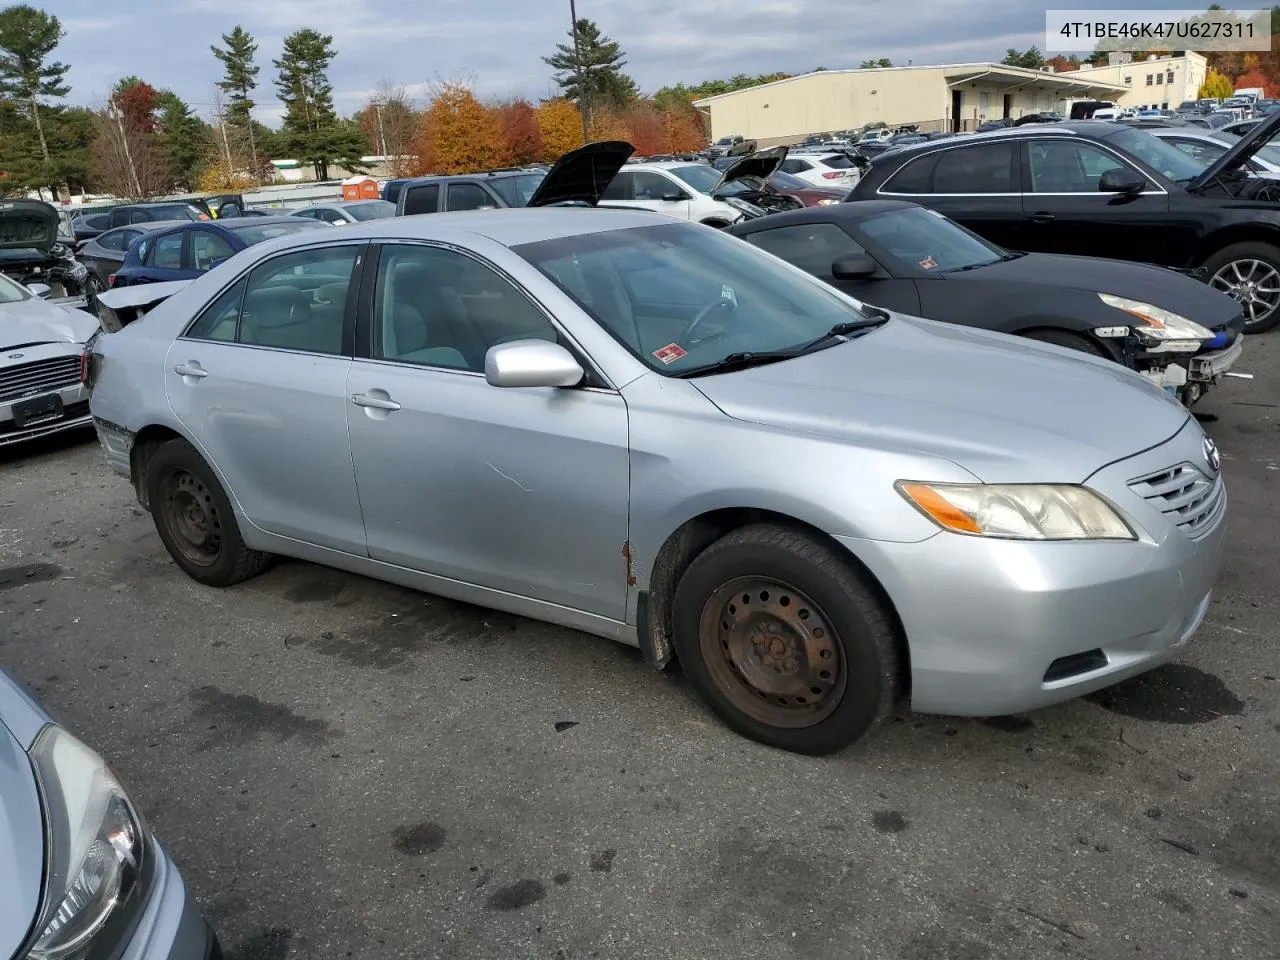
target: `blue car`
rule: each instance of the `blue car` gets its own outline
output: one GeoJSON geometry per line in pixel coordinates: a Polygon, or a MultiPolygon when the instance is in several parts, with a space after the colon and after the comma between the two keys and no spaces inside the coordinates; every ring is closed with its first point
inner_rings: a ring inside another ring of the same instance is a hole
{"type": "Polygon", "coordinates": [[[131,244],[120,268],[107,279],[111,287],[193,279],[242,250],[269,239],[306,230],[330,230],[333,226],[325,222],[290,216],[233,218],[225,221],[194,222],[145,234],[131,244]]]}

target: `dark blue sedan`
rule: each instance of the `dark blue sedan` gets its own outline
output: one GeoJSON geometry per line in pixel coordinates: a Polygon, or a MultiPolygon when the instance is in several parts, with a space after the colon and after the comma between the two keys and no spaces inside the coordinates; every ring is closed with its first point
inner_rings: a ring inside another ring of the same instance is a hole
{"type": "Polygon", "coordinates": [[[122,265],[109,279],[110,286],[116,287],[158,282],[193,279],[247,247],[276,237],[307,230],[331,230],[333,225],[319,221],[289,216],[271,216],[188,223],[172,228],[145,234],[130,245],[122,265]]]}

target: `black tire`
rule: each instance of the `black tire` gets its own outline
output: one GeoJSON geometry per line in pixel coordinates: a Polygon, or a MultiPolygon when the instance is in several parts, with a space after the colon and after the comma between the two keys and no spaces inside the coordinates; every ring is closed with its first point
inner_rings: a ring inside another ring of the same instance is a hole
{"type": "Polygon", "coordinates": [[[695,558],[677,585],[673,608],[674,642],[682,668],[699,695],[728,726],[748,738],[785,750],[815,755],[837,752],[857,740],[892,708],[899,694],[901,665],[898,640],[890,614],[848,560],[834,547],[796,530],[773,524],[756,524],[731,532],[695,558]]]}
{"type": "Polygon", "coordinates": [[[167,441],[152,455],[147,465],[146,488],[156,530],[171,556],[181,569],[198,582],[215,587],[227,587],[257,575],[266,567],[271,555],[248,548],[241,537],[231,504],[212,470],[190,443],[182,439],[167,441]]]}
{"type": "Polygon", "coordinates": [[[1261,242],[1244,242],[1227,246],[1210,257],[1203,264],[1206,282],[1211,286],[1240,300],[1246,321],[1245,333],[1260,333],[1273,329],[1280,321],[1280,247],[1261,242]],[[1249,275],[1267,281],[1249,289],[1246,280],[1249,275]],[[1257,294],[1259,288],[1274,291],[1269,294],[1257,294]]]}
{"type": "Polygon", "coordinates": [[[1026,338],[1071,349],[1097,357],[1112,360],[1117,359],[1097,342],[1083,335],[1068,331],[1052,329],[1038,329],[1025,332],[1020,335],[1026,338]]]}

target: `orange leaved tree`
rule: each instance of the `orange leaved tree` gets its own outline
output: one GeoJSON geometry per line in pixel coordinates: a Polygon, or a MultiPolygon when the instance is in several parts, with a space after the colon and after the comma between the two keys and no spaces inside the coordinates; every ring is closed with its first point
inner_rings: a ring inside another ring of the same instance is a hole
{"type": "Polygon", "coordinates": [[[425,112],[415,144],[421,172],[448,174],[467,173],[502,166],[511,161],[499,113],[481,104],[466,85],[450,82],[439,89],[425,112]]]}
{"type": "Polygon", "coordinates": [[[570,150],[582,145],[582,123],[581,116],[573,103],[563,99],[550,99],[542,102],[537,109],[537,120],[542,139],[542,157],[546,160],[554,161],[570,150]]]}
{"type": "Polygon", "coordinates": [[[541,159],[543,151],[543,138],[536,111],[525,99],[518,99],[499,108],[505,142],[511,162],[522,165],[534,162],[541,159]]]}

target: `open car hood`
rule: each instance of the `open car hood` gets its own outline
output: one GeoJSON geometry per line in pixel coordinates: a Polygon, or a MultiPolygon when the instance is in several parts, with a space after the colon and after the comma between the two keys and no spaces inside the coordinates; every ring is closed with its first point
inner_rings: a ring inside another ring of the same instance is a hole
{"type": "Polygon", "coordinates": [[[191,279],[132,285],[107,290],[97,295],[99,324],[106,333],[115,333],[192,283],[191,279]]]}
{"type": "Polygon", "coordinates": [[[713,197],[725,184],[748,176],[757,177],[766,182],[780,166],[788,154],[788,146],[778,146],[755,152],[743,157],[726,168],[720,179],[710,193],[713,197]]]}
{"type": "Polygon", "coordinates": [[[1215,162],[1185,186],[1188,191],[1194,191],[1211,182],[1218,177],[1239,168],[1251,159],[1272,137],[1280,128],[1280,110],[1273,113],[1245,134],[1215,162]]]}
{"type": "Polygon", "coordinates": [[[539,186],[527,203],[527,207],[538,207],[564,203],[584,203],[591,206],[597,205],[605,190],[635,151],[632,145],[624,141],[601,141],[587,144],[563,155],[547,173],[539,186]]]}
{"type": "Polygon", "coordinates": [[[59,212],[55,207],[42,201],[25,199],[0,200],[0,249],[35,249],[47,256],[58,238],[59,228],[59,212]]]}

